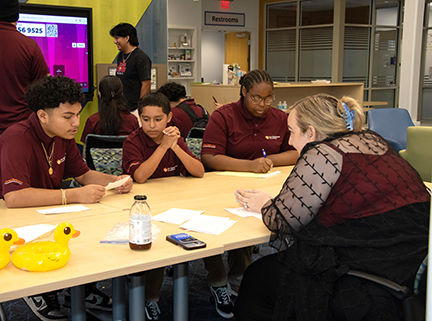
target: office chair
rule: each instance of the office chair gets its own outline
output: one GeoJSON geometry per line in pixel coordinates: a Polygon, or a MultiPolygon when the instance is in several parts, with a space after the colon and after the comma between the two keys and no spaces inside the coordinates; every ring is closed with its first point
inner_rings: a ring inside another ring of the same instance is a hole
{"type": "Polygon", "coordinates": [[[113,175],[120,175],[122,172],[122,145],[127,136],[120,136],[100,135],[90,134],[86,137],[84,158],[87,164],[90,169],[113,175]]]}
{"type": "Polygon", "coordinates": [[[384,138],[398,151],[406,148],[407,144],[407,128],[414,125],[407,110],[402,108],[382,108],[378,109],[373,109],[368,112],[368,118],[369,128],[379,134],[384,138]]]}
{"type": "Polygon", "coordinates": [[[414,167],[420,175],[424,181],[431,182],[432,158],[432,127],[428,126],[415,126],[413,127],[408,127],[407,132],[407,144],[406,149],[399,151],[400,156],[402,157],[410,163],[410,165],[414,167]]]}
{"type": "Polygon", "coordinates": [[[403,312],[405,321],[425,321],[426,299],[426,293],[427,265],[428,257],[426,257],[420,266],[417,273],[413,288],[413,292],[410,288],[398,284],[382,277],[376,276],[365,272],[352,270],[347,273],[347,275],[353,276],[376,283],[382,286],[397,299],[401,302],[403,312]]]}
{"type": "Polygon", "coordinates": [[[0,304],[0,320],[3,321],[7,321],[6,313],[5,312],[1,303],[0,304]]]}

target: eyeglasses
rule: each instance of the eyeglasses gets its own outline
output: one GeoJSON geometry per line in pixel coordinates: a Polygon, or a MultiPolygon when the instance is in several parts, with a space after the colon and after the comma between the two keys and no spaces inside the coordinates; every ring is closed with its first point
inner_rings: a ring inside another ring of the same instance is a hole
{"type": "Polygon", "coordinates": [[[275,101],[275,96],[273,95],[270,97],[262,98],[259,96],[255,96],[250,93],[249,94],[249,95],[251,99],[254,104],[259,104],[264,101],[265,106],[266,105],[269,105],[275,101]]]}

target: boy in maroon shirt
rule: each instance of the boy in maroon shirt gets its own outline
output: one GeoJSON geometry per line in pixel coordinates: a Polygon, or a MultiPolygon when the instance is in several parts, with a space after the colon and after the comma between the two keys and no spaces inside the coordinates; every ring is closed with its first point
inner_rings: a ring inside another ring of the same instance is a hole
{"type": "Polygon", "coordinates": [[[204,168],[202,164],[189,150],[177,127],[173,126],[167,127],[168,122],[170,122],[172,115],[170,104],[167,98],[162,93],[151,93],[146,95],[139,101],[138,110],[140,116],[142,127],[130,134],[123,144],[123,158],[122,165],[124,173],[130,174],[136,182],[143,183],[149,178],[155,178],[181,175],[186,176],[187,172],[193,176],[198,177],[203,177],[204,173],[204,168]]]}
{"type": "MultiPolygon", "coordinates": [[[[123,144],[123,159],[122,164],[123,172],[129,174],[137,183],[144,183],[147,179],[152,178],[186,175],[188,173],[196,177],[203,177],[204,173],[204,168],[202,164],[189,150],[181,135],[179,130],[176,126],[166,127],[172,116],[171,108],[168,98],[160,93],[149,93],[142,97],[138,103],[138,111],[142,126],[130,134],[123,144]]],[[[161,268],[153,270],[147,271],[145,277],[146,300],[145,305],[148,315],[152,315],[152,320],[159,320],[161,312],[158,305],[160,288],[162,284],[164,268],[161,268]]]]}
{"type": "MultiPolygon", "coordinates": [[[[94,171],[89,169],[80,155],[74,139],[79,124],[81,105],[84,95],[79,84],[75,81],[66,77],[47,77],[30,85],[25,97],[29,107],[33,112],[28,119],[20,122],[9,127],[0,137],[0,195],[5,201],[7,207],[20,207],[54,205],[72,203],[94,203],[99,201],[105,193],[105,186],[112,182],[123,178],[94,171]],[[84,186],[79,188],[61,189],[62,179],[73,177],[84,186]]],[[[68,320],[67,316],[60,311],[56,291],[24,298],[26,303],[40,320],[68,320]]],[[[111,308],[111,300],[92,285],[86,285],[86,306],[105,310],[111,308]],[[93,298],[97,299],[94,304],[93,298]]],[[[131,191],[133,184],[130,178],[125,184],[118,188],[118,193],[125,193],[131,191]]]]}

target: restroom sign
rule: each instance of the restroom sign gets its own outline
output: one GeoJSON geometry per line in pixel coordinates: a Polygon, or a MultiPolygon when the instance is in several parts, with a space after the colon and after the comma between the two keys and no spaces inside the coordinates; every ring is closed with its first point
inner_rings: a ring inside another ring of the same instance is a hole
{"type": "Polygon", "coordinates": [[[230,26],[244,27],[245,25],[245,14],[239,13],[214,12],[209,11],[205,11],[205,25],[230,26]]]}

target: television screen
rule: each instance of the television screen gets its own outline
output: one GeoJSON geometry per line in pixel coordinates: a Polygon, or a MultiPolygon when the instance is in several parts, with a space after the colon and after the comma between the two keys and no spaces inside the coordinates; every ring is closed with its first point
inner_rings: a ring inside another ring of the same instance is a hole
{"type": "Polygon", "coordinates": [[[17,25],[17,30],[23,34],[35,40],[41,49],[52,76],[63,75],[76,80],[82,87],[83,91],[86,95],[87,100],[92,100],[94,88],[93,81],[93,61],[92,38],[92,8],[87,8],[25,4],[20,4],[20,13],[17,25]]]}

